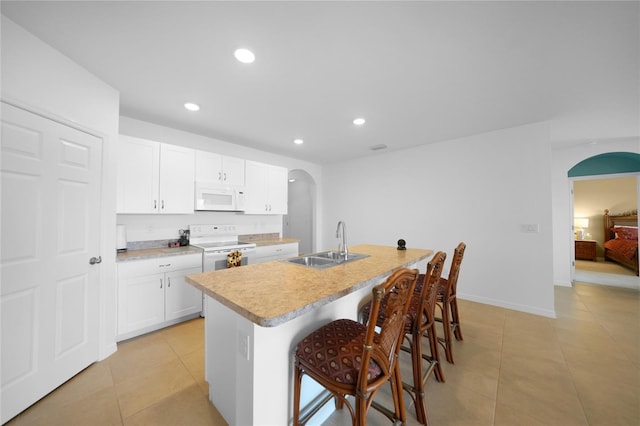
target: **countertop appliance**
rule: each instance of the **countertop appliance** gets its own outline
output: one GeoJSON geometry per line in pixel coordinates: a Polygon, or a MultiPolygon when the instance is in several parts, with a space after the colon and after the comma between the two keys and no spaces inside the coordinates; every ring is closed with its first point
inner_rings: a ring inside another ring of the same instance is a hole
{"type": "Polygon", "coordinates": [[[126,229],[125,225],[119,225],[121,224],[117,225],[116,236],[116,249],[118,253],[125,252],[127,251],[127,242],[126,229]]]}
{"type": "Polygon", "coordinates": [[[203,272],[227,268],[227,263],[228,255],[239,250],[242,256],[242,265],[250,264],[251,255],[255,252],[256,244],[252,243],[239,242],[238,239],[237,229],[235,225],[228,225],[199,224],[195,225],[189,225],[190,245],[203,249],[203,272]]]}

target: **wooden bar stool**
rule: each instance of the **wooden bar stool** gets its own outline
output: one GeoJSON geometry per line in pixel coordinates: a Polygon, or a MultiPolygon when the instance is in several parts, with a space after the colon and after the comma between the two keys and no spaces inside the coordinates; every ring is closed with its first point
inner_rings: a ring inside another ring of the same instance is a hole
{"type": "Polygon", "coordinates": [[[443,327],[443,338],[439,338],[438,341],[444,348],[447,361],[452,364],[454,363],[452,345],[452,332],[455,336],[456,340],[463,341],[460,325],[459,314],[456,297],[458,276],[466,247],[465,242],[460,242],[455,249],[449,273],[447,278],[441,278],[438,285],[436,301],[441,314],[440,318],[436,317],[436,321],[441,322],[443,327]]]}
{"type": "MultiPolygon", "coordinates": [[[[337,409],[346,404],[351,415],[353,425],[366,425],[366,413],[371,406],[379,410],[393,421],[407,422],[398,357],[403,337],[408,308],[413,295],[418,271],[404,268],[395,272],[383,283],[374,287],[372,291],[371,313],[375,319],[382,312],[385,318],[376,333],[376,321],[370,321],[368,325],[348,319],[337,319],[315,330],[298,343],[295,352],[294,383],[294,408],[293,419],[294,425],[304,424],[320,407],[311,410],[309,415],[300,419],[300,396],[302,377],[306,374],[326,388],[335,399],[337,409]],[[372,401],[377,392],[388,380],[391,384],[394,406],[393,412],[372,401]],[[351,396],[355,398],[355,410],[346,397],[351,396]],[[386,302],[383,308],[381,305],[383,298],[386,302]]],[[[330,398],[325,398],[320,405],[324,405],[330,398]]]]}
{"type": "MultiPolygon", "coordinates": [[[[413,379],[412,383],[403,383],[403,389],[408,392],[414,402],[417,420],[424,425],[428,424],[424,393],[425,383],[434,371],[438,382],[445,382],[444,374],[441,369],[435,323],[435,311],[437,288],[447,254],[439,250],[427,265],[427,269],[423,282],[417,284],[409,307],[407,319],[404,330],[404,340],[409,344],[401,349],[410,353],[412,361],[413,379]],[[421,342],[422,337],[428,338],[430,354],[423,353],[421,342]],[[427,361],[426,370],[422,363],[427,361]]],[[[361,311],[361,316],[365,321],[375,316],[371,305],[365,305],[361,311]]],[[[376,322],[380,323],[384,321],[384,311],[380,310],[376,322]]]]}

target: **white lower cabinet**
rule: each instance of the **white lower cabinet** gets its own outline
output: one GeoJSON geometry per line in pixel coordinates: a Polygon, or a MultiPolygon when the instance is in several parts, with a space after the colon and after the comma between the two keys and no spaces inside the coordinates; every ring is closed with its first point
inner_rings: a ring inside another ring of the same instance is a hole
{"type": "Polygon", "coordinates": [[[299,245],[297,242],[291,243],[272,245],[256,247],[255,253],[251,258],[251,263],[261,263],[276,260],[280,260],[298,256],[299,245]]]}
{"type": "Polygon", "coordinates": [[[195,316],[202,311],[202,293],[187,283],[184,276],[202,272],[202,256],[197,254],[127,261],[118,263],[118,321],[117,340],[123,340],[167,326],[195,316]]]}

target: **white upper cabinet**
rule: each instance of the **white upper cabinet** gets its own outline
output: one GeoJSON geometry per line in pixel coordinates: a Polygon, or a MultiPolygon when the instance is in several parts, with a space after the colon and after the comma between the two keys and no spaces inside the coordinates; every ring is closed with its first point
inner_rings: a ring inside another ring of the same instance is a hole
{"type": "Polygon", "coordinates": [[[167,144],[160,144],[160,172],[159,213],[176,214],[194,212],[194,187],[195,165],[195,151],[191,149],[167,144]]]}
{"type": "Polygon", "coordinates": [[[159,190],[159,143],[120,135],[119,140],[117,166],[117,213],[157,213],[157,197],[159,190]]]}
{"type": "Polygon", "coordinates": [[[150,213],[181,214],[193,213],[194,200],[195,152],[191,149],[128,136],[121,135],[119,139],[117,177],[117,213],[145,214],[150,213]]]}
{"type": "Polygon", "coordinates": [[[285,168],[247,160],[245,178],[246,178],[245,199],[245,213],[250,214],[287,214],[288,190],[288,170],[285,168]]]}
{"type": "Polygon", "coordinates": [[[237,187],[243,187],[245,184],[245,160],[239,158],[227,156],[205,151],[196,151],[195,174],[197,182],[212,183],[237,187]]]}
{"type": "Polygon", "coordinates": [[[269,166],[268,175],[267,175],[269,195],[268,199],[269,203],[269,214],[287,214],[288,202],[288,171],[285,167],[269,166]]]}

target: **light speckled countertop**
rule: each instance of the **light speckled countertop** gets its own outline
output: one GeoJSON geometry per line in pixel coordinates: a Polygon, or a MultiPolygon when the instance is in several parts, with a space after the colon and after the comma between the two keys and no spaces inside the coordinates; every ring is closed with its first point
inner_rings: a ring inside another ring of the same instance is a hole
{"type": "Polygon", "coordinates": [[[408,248],[404,251],[398,251],[396,247],[372,245],[358,245],[348,248],[351,253],[366,254],[370,257],[324,269],[315,269],[280,261],[274,261],[186,276],[187,281],[206,294],[259,326],[268,327],[277,326],[361,288],[401,267],[405,267],[428,258],[433,254],[433,250],[408,248]]]}
{"type": "MultiPolygon", "coordinates": [[[[138,249],[131,249],[125,252],[117,253],[116,262],[147,259],[166,256],[187,255],[187,254],[202,253],[203,250],[194,246],[187,246],[172,248],[166,247],[161,247],[138,249]]],[[[271,239],[255,239],[257,240],[247,239],[247,241],[255,242],[257,247],[259,247],[299,242],[299,239],[287,238],[273,238],[271,239]]]]}
{"type": "Polygon", "coordinates": [[[184,246],[175,248],[161,247],[129,250],[121,253],[117,253],[116,263],[117,262],[146,259],[167,256],[172,256],[194,254],[202,254],[202,249],[192,246],[184,246]]]}

